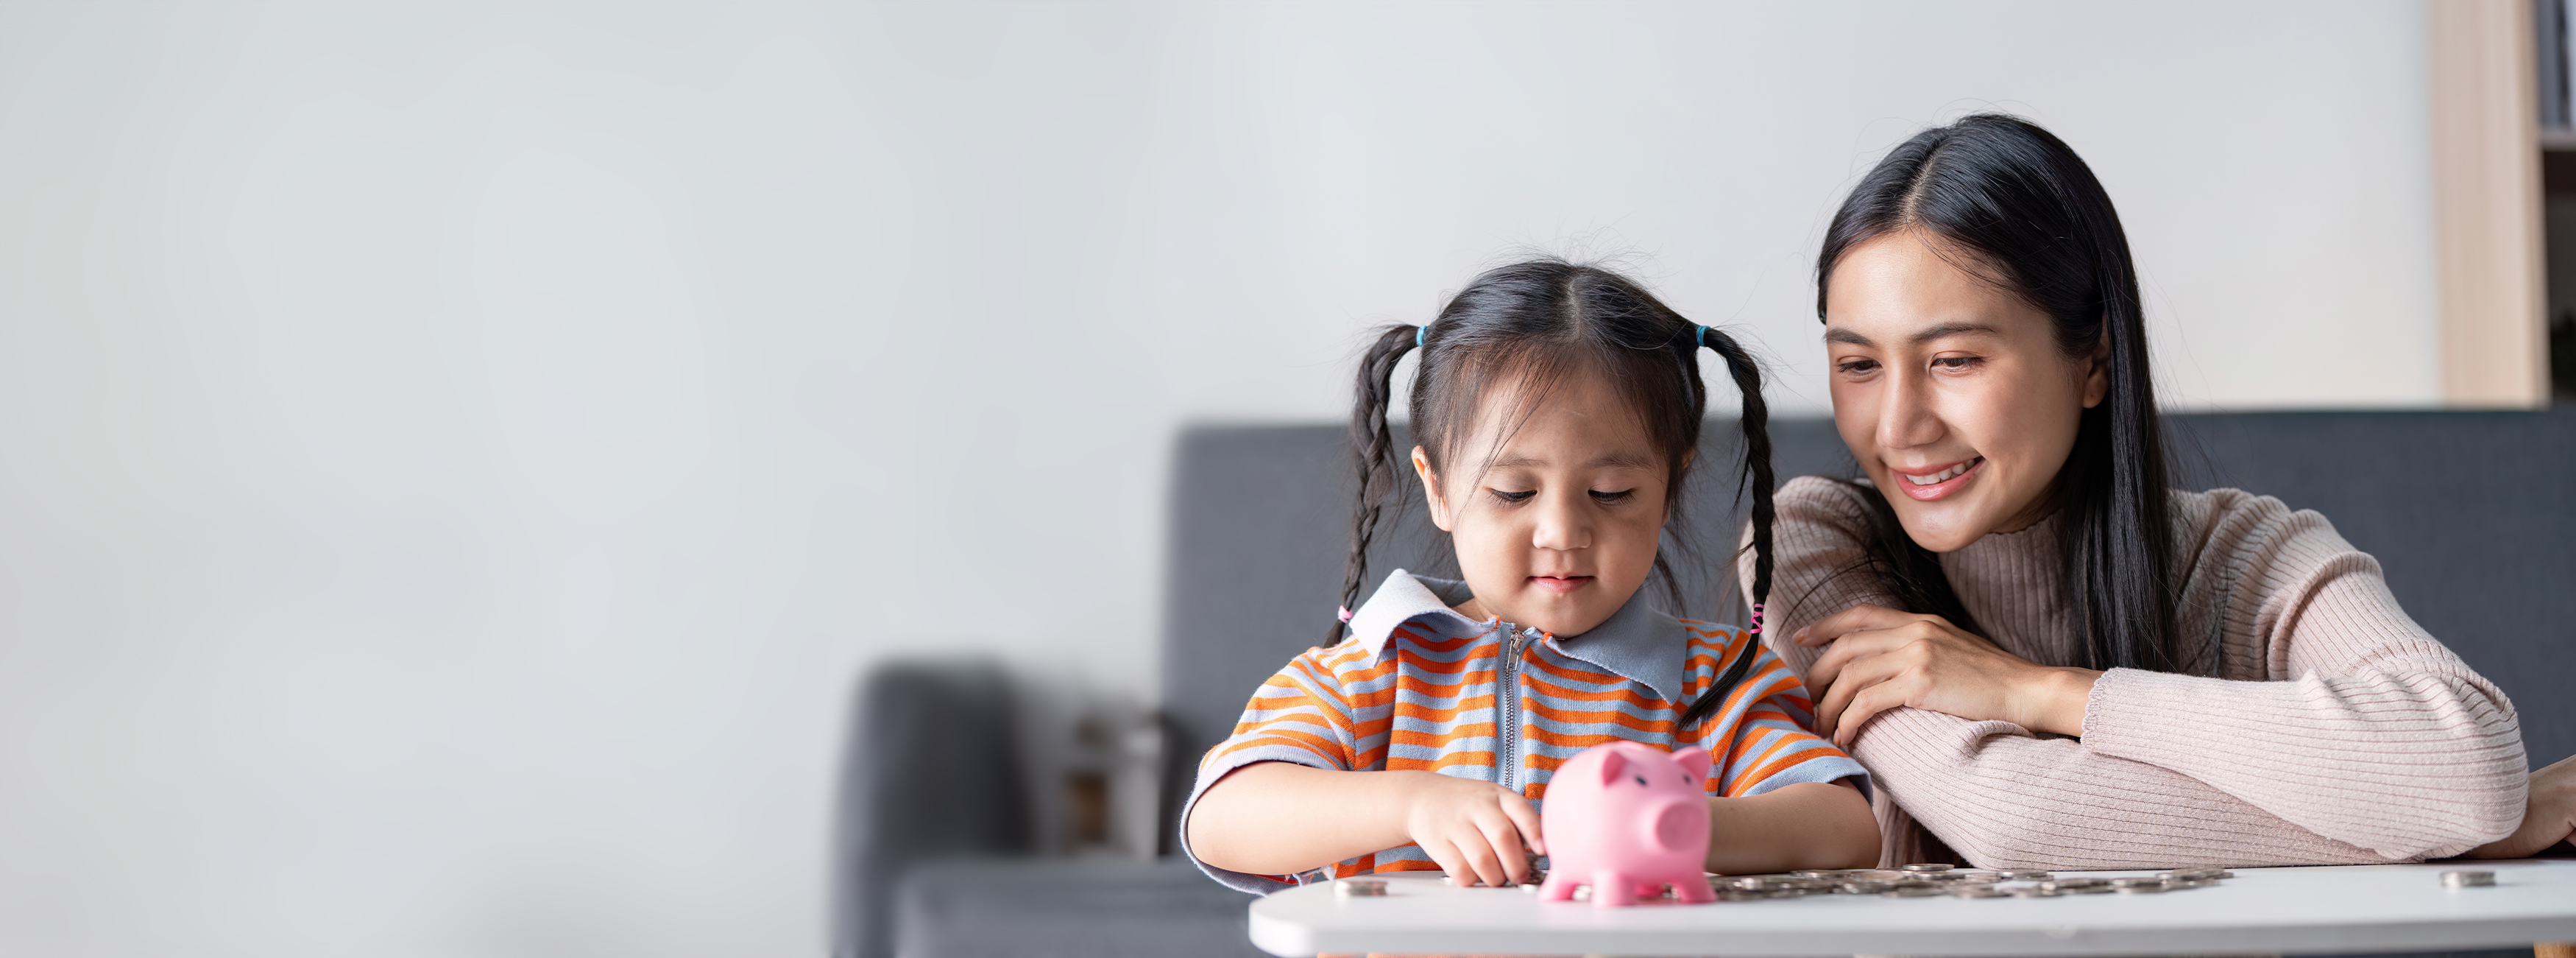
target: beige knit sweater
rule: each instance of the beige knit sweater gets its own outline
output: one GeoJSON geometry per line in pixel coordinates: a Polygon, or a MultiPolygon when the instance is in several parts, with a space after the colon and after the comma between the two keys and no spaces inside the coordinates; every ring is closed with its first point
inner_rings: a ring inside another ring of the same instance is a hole
{"type": "MultiPolygon", "coordinates": [[[[2528,774],[2514,710],[2504,695],[2408,618],[2385,587],[2377,561],[2342,540],[2321,515],[2233,489],[2174,494],[2183,636],[2216,636],[2224,651],[2220,679],[2114,668],[2090,692],[2083,738],[2039,738],[2015,724],[1896,709],[1865,726],[1852,750],[1873,775],[1886,865],[1920,860],[1922,826],[1974,864],[1986,867],[2097,868],[2383,862],[2452,855],[2512,832],[2524,812],[2528,774]]],[[[1788,483],[1777,498],[1775,575],[1764,627],[1772,649],[1803,674],[1821,651],[1785,642],[1797,629],[1857,603],[1899,606],[1876,576],[1859,571],[1869,491],[1807,476],[1788,483]]],[[[2051,520],[2011,534],[1992,534],[1940,559],[1953,588],[1987,640],[2042,665],[2075,665],[2080,642],[2065,595],[2051,520]]],[[[1738,566],[1749,587],[1750,551],[1738,566]]]]}

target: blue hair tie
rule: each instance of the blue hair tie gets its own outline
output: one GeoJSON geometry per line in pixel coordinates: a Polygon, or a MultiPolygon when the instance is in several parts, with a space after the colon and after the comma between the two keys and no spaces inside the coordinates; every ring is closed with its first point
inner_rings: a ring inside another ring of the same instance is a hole
{"type": "Polygon", "coordinates": [[[1427,323],[1417,327],[1416,345],[1417,349],[1425,347],[1425,339],[1429,325],[1427,323]]]}
{"type": "Polygon", "coordinates": [[[1695,340],[1697,348],[1706,348],[1705,338],[1710,327],[1703,325],[1696,326],[1695,340]]]}

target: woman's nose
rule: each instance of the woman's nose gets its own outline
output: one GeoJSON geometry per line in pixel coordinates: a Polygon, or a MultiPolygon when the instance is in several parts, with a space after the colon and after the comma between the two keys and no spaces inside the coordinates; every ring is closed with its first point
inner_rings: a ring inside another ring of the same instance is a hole
{"type": "Polygon", "coordinates": [[[1931,401],[1929,378],[1918,373],[1899,372],[1890,378],[1887,388],[1882,392],[1877,427],[1878,444],[1884,449],[1903,449],[1927,445],[1939,440],[1945,431],[1931,401]]]}
{"type": "Polygon", "coordinates": [[[1586,548],[1591,545],[1591,531],[1588,514],[1583,510],[1580,500],[1587,493],[1577,492],[1571,495],[1557,494],[1543,495],[1537,513],[1532,545],[1541,549],[1564,551],[1586,548]]]}

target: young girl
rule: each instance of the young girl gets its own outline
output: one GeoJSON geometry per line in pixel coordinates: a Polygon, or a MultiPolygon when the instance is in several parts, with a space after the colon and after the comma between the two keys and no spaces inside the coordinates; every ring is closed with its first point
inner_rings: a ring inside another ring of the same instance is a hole
{"type": "MultiPolygon", "coordinates": [[[[1758,372],[1748,355],[1723,333],[1691,324],[1629,280],[1600,269],[1549,260],[1510,265],[1478,276],[1427,325],[1387,328],[1365,354],[1353,422],[1360,482],[1341,618],[1323,646],[1297,657],[1256,692],[1233,736],[1209,752],[1182,818],[1183,849],[1213,877],[1243,891],[1268,892],[1327,865],[1334,876],[1438,869],[1460,884],[1522,883],[1545,844],[1537,809],[1555,767],[1588,746],[1613,740],[1710,750],[1708,869],[1719,873],[1871,865],[1879,839],[1858,763],[1803,727],[1812,707],[1801,683],[1748,631],[1671,617],[1639,594],[1650,574],[1667,570],[1657,548],[1696,448],[1706,398],[1696,351],[1715,349],[1741,389],[1757,565],[1767,572],[1773,483],[1758,372]],[[1353,608],[1383,497],[1399,482],[1387,416],[1393,369],[1409,350],[1422,354],[1410,393],[1412,457],[1434,524],[1451,535],[1463,582],[1392,572],[1368,601],[1353,608]]],[[[1752,587],[1755,629],[1769,582],[1765,574],[1752,587]]]]}

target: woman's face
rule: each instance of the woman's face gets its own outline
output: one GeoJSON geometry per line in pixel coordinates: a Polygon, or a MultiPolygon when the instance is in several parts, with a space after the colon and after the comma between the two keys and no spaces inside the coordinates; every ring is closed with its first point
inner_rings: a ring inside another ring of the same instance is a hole
{"type": "Polygon", "coordinates": [[[2107,389],[2107,352],[2069,360],[2059,348],[2049,316],[2012,293],[1950,264],[1915,231],[1881,236],[1850,249],[1833,269],[1827,291],[1826,338],[1833,408],[1838,432],[1916,543],[1935,553],[1956,550],[1989,533],[2016,531],[2044,517],[2050,487],[2072,450],[2083,410],[2100,403],[2107,389]]]}
{"type": "Polygon", "coordinates": [[[1436,525],[1451,534],[1461,571],[1483,613],[1560,636],[1580,636],[1609,618],[1641,587],[1653,568],[1667,503],[1667,463],[1621,398],[1599,373],[1581,373],[1561,382],[1515,425],[1518,404],[1509,385],[1497,387],[1480,406],[1475,427],[1445,472],[1434,470],[1421,446],[1412,453],[1436,525]],[[1490,469],[1475,472],[1499,441],[1490,469]]]}

